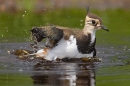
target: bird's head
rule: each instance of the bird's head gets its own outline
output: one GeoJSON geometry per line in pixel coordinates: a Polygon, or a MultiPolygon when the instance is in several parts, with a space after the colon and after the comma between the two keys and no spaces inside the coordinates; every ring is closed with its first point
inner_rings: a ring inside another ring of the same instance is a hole
{"type": "Polygon", "coordinates": [[[102,23],[102,19],[96,15],[90,12],[89,11],[89,5],[87,8],[87,13],[85,21],[85,26],[87,30],[91,32],[91,31],[95,31],[101,29],[105,29],[103,30],[109,31],[102,23]]]}

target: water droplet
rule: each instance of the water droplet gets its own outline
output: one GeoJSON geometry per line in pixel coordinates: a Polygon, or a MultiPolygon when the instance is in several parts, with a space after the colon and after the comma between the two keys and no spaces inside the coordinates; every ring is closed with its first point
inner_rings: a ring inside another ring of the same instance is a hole
{"type": "Polygon", "coordinates": [[[20,68],[19,71],[22,72],[24,70],[20,68]]]}
{"type": "Polygon", "coordinates": [[[112,49],[114,48],[112,47],[111,47],[112,49]]]}
{"type": "Polygon", "coordinates": [[[124,46],[125,50],[127,47],[128,46],[124,46]]]}
{"type": "Polygon", "coordinates": [[[26,31],[25,29],[25,33],[28,33],[27,29],[26,31]]]}
{"type": "Polygon", "coordinates": [[[23,17],[25,16],[24,14],[23,17]]]}
{"type": "Polygon", "coordinates": [[[0,35],[3,37],[5,35],[0,35]]]}
{"type": "Polygon", "coordinates": [[[26,14],[26,11],[25,12],[26,14]]]}
{"type": "Polygon", "coordinates": [[[96,52],[99,53],[101,52],[96,52]]]}
{"type": "Polygon", "coordinates": [[[80,24],[80,26],[83,26],[83,24],[80,24]]]}
{"type": "Polygon", "coordinates": [[[45,11],[46,11],[46,9],[42,9],[45,11]]]}
{"type": "Polygon", "coordinates": [[[4,65],[4,69],[5,68],[9,65],[4,65]]]}
{"type": "Polygon", "coordinates": [[[83,20],[80,20],[80,22],[83,22],[83,20]]]}

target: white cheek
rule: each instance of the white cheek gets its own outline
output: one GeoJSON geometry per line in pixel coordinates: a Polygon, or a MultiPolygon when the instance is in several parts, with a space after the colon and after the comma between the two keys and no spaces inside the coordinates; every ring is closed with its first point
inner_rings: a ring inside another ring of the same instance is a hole
{"type": "Polygon", "coordinates": [[[89,21],[85,23],[89,24],[93,24],[92,23],[91,21],[89,21]]]}
{"type": "Polygon", "coordinates": [[[94,28],[97,30],[101,29],[100,24],[96,24],[98,25],[94,28]]]}
{"type": "Polygon", "coordinates": [[[96,30],[100,30],[101,28],[102,27],[98,26],[97,25],[96,30]]]}

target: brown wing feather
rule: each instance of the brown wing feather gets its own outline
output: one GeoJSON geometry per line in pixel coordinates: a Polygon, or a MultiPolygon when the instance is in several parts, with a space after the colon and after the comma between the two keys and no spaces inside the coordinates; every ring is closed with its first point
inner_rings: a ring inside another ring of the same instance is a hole
{"type": "Polygon", "coordinates": [[[36,34],[32,36],[35,36],[36,39],[39,40],[38,42],[42,41],[42,39],[47,38],[49,39],[49,41],[47,45],[48,46],[49,45],[51,47],[57,46],[56,45],[60,39],[64,37],[65,40],[69,39],[70,35],[72,35],[73,34],[74,36],[74,30],[73,32],[72,28],[63,27],[59,26],[55,26],[54,25],[50,26],[45,26],[39,27],[35,27],[31,30],[32,34],[36,34]],[[36,30],[38,31],[33,31],[36,30]]]}

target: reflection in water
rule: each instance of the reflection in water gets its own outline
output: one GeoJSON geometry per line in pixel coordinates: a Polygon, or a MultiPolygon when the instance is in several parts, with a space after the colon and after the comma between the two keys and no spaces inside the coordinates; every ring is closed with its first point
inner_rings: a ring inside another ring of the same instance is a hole
{"type": "Polygon", "coordinates": [[[33,82],[35,86],[39,85],[52,86],[95,86],[95,75],[94,64],[78,63],[37,63],[39,64],[35,65],[34,69],[35,71],[39,71],[40,72],[35,72],[31,78],[33,79],[33,82]]]}
{"type": "Polygon", "coordinates": [[[37,60],[35,61],[22,61],[18,59],[12,55],[6,54],[8,53],[4,51],[10,50],[21,49],[28,49],[31,47],[27,45],[31,44],[29,43],[0,43],[0,86],[20,86],[18,85],[25,86],[32,86],[32,83],[34,83],[34,86],[40,86],[38,85],[45,86],[69,86],[73,85],[72,86],[78,85],[76,86],[95,86],[95,71],[98,79],[98,83],[96,80],[97,85],[99,86],[103,86],[107,85],[111,86],[115,86],[115,84],[124,86],[124,84],[126,84],[125,86],[129,86],[130,82],[129,83],[130,77],[129,79],[130,71],[129,72],[130,64],[130,60],[129,56],[130,48],[128,47],[124,47],[112,46],[110,49],[110,46],[103,46],[105,45],[99,46],[97,47],[98,53],[99,56],[102,57],[103,60],[98,65],[82,63],[83,62],[75,62],[77,63],[71,62],[60,62],[62,63],[55,62],[51,63],[39,62],[36,66],[37,60]],[[99,70],[94,70],[95,67],[94,66],[98,67],[99,70]],[[30,77],[31,75],[31,79],[30,77]]]}

